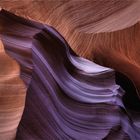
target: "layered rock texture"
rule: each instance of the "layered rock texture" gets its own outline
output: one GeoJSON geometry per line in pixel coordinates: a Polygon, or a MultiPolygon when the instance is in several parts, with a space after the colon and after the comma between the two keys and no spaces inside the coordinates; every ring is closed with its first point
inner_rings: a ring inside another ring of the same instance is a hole
{"type": "Polygon", "coordinates": [[[15,139],[17,130],[17,128],[21,119],[22,113],[23,115],[23,110],[25,105],[26,89],[26,88],[23,82],[20,78],[20,68],[16,61],[9,57],[5,52],[1,41],[0,44],[0,140],[10,140],[15,139]]]}
{"type": "Polygon", "coordinates": [[[0,55],[0,88],[0,140],[80,140],[140,140],[140,101],[139,97],[140,93],[140,50],[139,43],[140,29],[139,20],[140,16],[139,11],[140,2],[135,0],[126,0],[84,1],[15,1],[7,3],[6,1],[2,0],[0,5],[11,12],[2,9],[0,12],[0,36],[1,40],[0,55]]]}

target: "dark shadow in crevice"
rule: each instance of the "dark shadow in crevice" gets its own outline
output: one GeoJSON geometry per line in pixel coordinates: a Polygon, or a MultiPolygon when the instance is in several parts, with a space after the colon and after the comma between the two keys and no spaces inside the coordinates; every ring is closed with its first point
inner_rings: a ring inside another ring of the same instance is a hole
{"type": "Polygon", "coordinates": [[[140,100],[137,94],[137,92],[135,87],[132,81],[127,77],[121,73],[117,72],[116,73],[116,83],[122,87],[125,91],[126,92],[124,96],[123,97],[123,102],[126,108],[131,110],[140,111],[140,100]]]}

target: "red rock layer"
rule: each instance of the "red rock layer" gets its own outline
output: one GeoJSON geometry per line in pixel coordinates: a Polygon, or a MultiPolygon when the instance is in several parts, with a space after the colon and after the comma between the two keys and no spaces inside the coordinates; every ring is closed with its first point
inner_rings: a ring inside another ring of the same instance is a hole
{"type": "Polygon", "coordinates": [[[21,119],[22,114],[23,112],[25,101],[26,89],[24,84],[20,78],[20,68],[16,61],[14,60],[5,53],[1,40],[0,42],[0,140],[14,140],[16,136],[17,128],[21,119]]]}
{"type": "Polygon", "coordinates": [[[99,64],[113,68],[118,71],[122,73],[131,79],[139,91],[140,85],[139,75],[140,71],[140,64],[139,51],[140,53],[139,44],[139,31],[140,7],[140,0],[109,0],[97,1],[99,0],[91,1],[92,0],[84,1],[67,0],[57,1],[34,1],[25,1],[27,0],[9,2],[1,0],[0,6],[9,10],[19,15],[27,18],[31,18],[37,21],[41,21],[50,25],[57,29],[65,38],[68,42],[73,50],[79,55],[94,61],[99,64]]]}

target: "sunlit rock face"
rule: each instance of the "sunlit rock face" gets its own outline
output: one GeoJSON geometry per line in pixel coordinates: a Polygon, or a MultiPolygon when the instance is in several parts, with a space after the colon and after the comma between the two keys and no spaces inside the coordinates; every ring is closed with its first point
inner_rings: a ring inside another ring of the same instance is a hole
{"type": "MultiPolygon", "coordinates": [[[[115,70],[122,71],[125,74],[130,67],[125,58],[117,55],[112,50],[112,53],[105,50],[102,46],[98,49],[95,49],[94,58],[90,57],[100,64],[110,66],[111,68],[103,67],[76,54],[71,48],[65,39],[52,27],[45,24],[42,24],[18,17],[4,10],[0,11],[0,36],[6,52],[11,58],[16,60],[20,67],[20,81],[23,80],[27,88],[25,106],[21,105],[25,108],[18,128],[16,123],[16,129],[17,127],[16,140],[78,140],[135,140],[140,140],[140,122],[138,118],[129,114],[122,101],[123,96],[127,93],[115,82],[115,70]],[[106,61],[107,53],[111,56],[106,61]]],[[[106,37],[108,39],[109,34],[99,34],[97,41],[94,45],[98,46],[98,42],[103,41],[102,44],[105,44],[106,37]]],[[[138,89],[138,78],[134,77],[132,73],[140,71],[131,71],[127,73],[134,82],[138,89]]],[[[15,137],[7,138],[6,135],[4,140],[13,140],[15,137]]],[[[10,127],[10,122],[5,120],[5,124],[10,127]]],[[[13,80],[13,84],[17,85],[17,83],[13,80]]],[[[0,102],[0,108],[3,108],[2,104],[0,102]]],[[[122,84],[121,79],[118,83],[122,84]]],[[[24,101],[25,97],[20,100],[24,101]]],[[[17,89],[19,92],[21,89],[17,89]]],[[[139,112],[137,109],[137,115],[139,112]]],[[[5,113],[4,116],[8,116],[5,113]]],[[[14,93],[18,93],[14,91],[14,93]]]]}
{"type": "Polygon", "coordinates": [[[46,24],[54,27],[66,40],[70,46],[78,56],[81,56],[97,63],[103,66],[112,68],[122,73],[128,77],[134,84],[137,89],[137,91],[140,90],[140,77],[137,75],[140,75],[140,60],[139,55],[140,49],[139,45],[140,27],[139,23],[140,17],[140,0],[88,0],[84,1],[66,0],[20,0],[16,0],[9,2],[1,0],[0,7],[14,13],[27,19],[31,19],[42,22],[46,24]]]}
{"type": "Polygon", "coordinates": [[[0,140],[11,140],[15,139],[18,125],[19,125],[25,104],[26,90],[26,88],[23,82],[20,78],[20,68],[16,61],[14,60],[5,53],[3,45],[1,41],[0,42],[0,140]]]}

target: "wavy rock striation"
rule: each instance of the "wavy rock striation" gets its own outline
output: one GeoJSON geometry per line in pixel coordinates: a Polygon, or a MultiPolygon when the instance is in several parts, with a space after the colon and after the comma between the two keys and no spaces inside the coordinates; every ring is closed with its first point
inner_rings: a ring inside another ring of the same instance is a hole
{"type": "Polygon", "coordinates": [[[95,63],[76,55],[62,36],[53,28],[47,25],[38,23],[21,18],[3,10],[0,13],[0,35],[7,53],[12,57],[17,60],[21,68],[21,77],[28,87],[25,108],[21,121],[19,125],[16,140],[72,140],[70,139],[78,140],[121,140],[139,140],[140,136],[139,121],[134,123],[135,118],[131,118],[122,102],[122,98],[125,93],[123,89],[115,83],[115,71],[112,69],[95,64],[95,63]]]}
{"type": "Polygon", "coordinates": [[[58,1],[42,0],[38,1],[34,0],[29,1],[23,0],[19,1],[19,0],[8,2],[4,0],[1,0],[0,6],[7,9],[12,12],[24,17],[45,23],[51,25],[61,33],[70,45],[70,46],[75,52],[78,55],[91,60],[101,65],[112,68],[122,73],[132,80],[137,89],[140,90],[140,84],[139,77],[140,73],[139,44],[139,34],[140,6],[140,0],[93,0],[95,1],[88,0],[84,1],[66,0],[56,0],[58,1]]]}
{"type": "Polygon", "coordinates": [[[25,104],[26,88],[23,82],[20,78],[20,68],[16,61],[14,60],[5,53],[2,42],[0,40],[0,140],[11,140],[15,139],[17,130],[17,128],[21,119],[23,112],[23,111],[25,104]]]}

